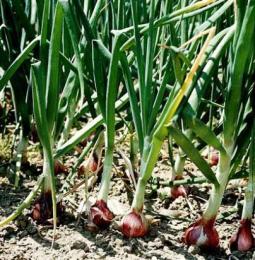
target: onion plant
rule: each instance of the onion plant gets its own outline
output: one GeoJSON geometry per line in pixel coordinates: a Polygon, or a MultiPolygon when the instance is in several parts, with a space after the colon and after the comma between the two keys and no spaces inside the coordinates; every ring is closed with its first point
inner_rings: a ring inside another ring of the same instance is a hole
{"type": "MultiPolygon", "coordinates": [[[[60,57],[59,52],[61,44],[61,35],[63,19],[63,9],[59,2],[58,2],[56,6],[51,35],[51,42],[49,52],[49,57],[47,60],[45,56],[45,47],[47,43],[47,26],[50,3],[46,1],[44,6],[43,21],[41,40],[41,62],[33,65],[32,68],[33,103],[34,113],[38,133],[43,149],[43,158],[44,162],[43,166],[44,182],[42,189],[41,196],[36,201],[32,213],[32,217],[37,221],[43,223],[53,216],[54,225],[54,229],[56,228],[57,220],[57,213],[56,194],[54,170],[53,149],[54,143],[55,119],[57,115],[58,108],[56,100],[59,94],[59,63],[60,57]]],[[[58,213],[61,213],[61,207],[59,207],[58,213]]]]}
{"type": "MultiPolygon", "coordinates": [[[[147,152],[146,156],[144,155],[142,163],[136,191],[132,205],[131,211],[128,215],[123,218],[122,223],[122,229],[124,234],[128,236],[144,236],[147,232],[147,225],[142,212],[144,201],[144,196],[146,184],[152,173],[153,169],[158,157],[162,144],[168,133],[168,129],[172,123],[172,121],[185,94],[190,89],[192,81],[197,69],[201,62],[206,49],[207,48],[214,33],[214,28],[209,33],[208,38],[205,42],[200,52],[194,62],[194,64],[191,68],[184,81],[179,91],[172,92],[170,97],[167,102],[153,132],[151,134],[151,140],[147,140],[147,152]],[[133,217],[136,220],[132,221],[133,217]]],[[[205,174],[211,181],[215,182],[214,176],[209,171],[208,173],[204,171],[205,174]]],[[[205,166],[201,163],[202,167],[205,166]]]]}
{"type": "MultiPolygon", "coordinates": [[[[88,80],[82,71],[81,58],[79,51],[73,24],[74,20],[66,1],[59,1],[55,4],[51,6],[50,1],[44,1],[44,4],[39,6],[37,10],[40,15],[36,21],[40,30],[40,36],[36,37],[21,53],[7,70],[1,79],[1,88],[4,87],[9,80],[16,75],[17,70],[28,57],[35,46],[39,44],[39,52],[34,58],[40,61],[31,67],[31,76],[28,78],[33,88],[32,94],[33,102],[34,118],[37,126],[37,130],[42,146],[44,163],[43,166],[43,182],[41,195],[37,200],[32,211],[32,217],[39,222],[43,223],[49,218],[54,217],[54,226],[56,226],[56,218],[57,212],[55,188],[54,165],[54,151],[56,148],[56,142],[63,144],[67,139],[73,120],[72,111],[76,111],[76,106],[72,103],[81,104],[83,101],[84,89],[86,89],[87,100],[91,101],[91,96],[88,87],[84,88],[84,81],[88,80]],[[62,49],[69,40],[69,36],[72,40],[72,44],[69,53],[62,52],[62,49]],[[60,84],[66,80],[66,87],[62,88],[60,84]],[[64,26],[64,15],[66,21],[67,27],[64,26]],[[74,65],[69,59],[74,58],[74,65]],[[51,34],[49,32],[50,25],[52,27],[51,34]],[[50,16],[51,13],[55,15],[50,16]],[[60,81],[60,74],[62,77],[60,81]],[[61,135],[62,130],[64,134],[61,135]]],[[[23,209],[24,205],[28,205],[28,199],[31,202],[36,193],[32,192],[26,199],[26,203],[21,205],[18,209],[23,209]]],[[[95,115],[94,106],[92,102],[88,102],[91,115],[95,115]]],[[[17,215],[13,214],[0,224],[1,225],[6,224],[17,215]]],[[[41,184],[41,177],[38,181],[38,185],[41,184]]],[[[59,207],[59,213],[61,213],[61,207],[59,207]]]]}
{"type": "Polygon", "coordinates": [[[230,242],[230,248],[235,250],[244,251],[248,251],[252,249],[254,245],[254,239],[251,228],[252,219],[254,204],[254,113],[251,120],[252,121],[253,120],[250,125],[251,125],[251,138],[249,152],[249,178],[247,186],[245,191],[245,195],[240,225],[237,232],[231,237],[230,242]]]}
{"type": "MultiPolygon", "coordinates": [[[[131,237],[144,236],[148,230],[148,224],[142,212],[144,204],[144,196],[146,184],[150,177],[157,160],[163,142],[166,137],[174,119],[176,113],[180,110],[183,99],[193,88],[192,82],[202,62],[206,63],[205,54],[207,49],[215,33],[215,28],[211,28],[205,32],[208,36],[194,60],[189,72],[188,71],[180,85],[177,81],[169,94],[168,99],[162,108],[159,110],[168,80],[168,73],[169,68],[167,64],[171,64],[171,58],[166,65],[162,82],[158,90],[156,89],[153,76],[154,56],[152,52],[157,50],[156,45],[158,39],[155,32],[153,23],[154,17],[154,1],[151,2],[150,11],[150,20],[148,32],[142,42],[138,29],[138,6],[135,1],[131,1],[135,37],[136,45],[135,49],[137,56],[138,76],[140,91],[140,107],[136,106],[137,102],[134,95],[131,97],[132,89],[131,80],[127,81],[129,85],[127,84],[132,102],[131,107],[133,110],[133,116],[140,144],[140,151],[142,159],[140,169],[140,173],[133,202],[131,207],[131,211],[123,218],[121,224],[122,232],[127,236],[131,237]],[[158,118],[157,117],[159,112],[161,112],[158,118]],[[143,42],[146,45],[142,47],[143,42]],[[146,64],[146,69],[143,65],[146,64]],[[145,53],[143,57],[143,50],[145,53]]],[[[197,156],[196,160],[201,162],[199,165],[206,177],[216,184],[218,183],[214,175],[202,161],[197,152],[193,158],[197,156]]],[[[124,66],[125,64],[122,60],[124,66]]]]}
{"type": "MultiPolygon", "coordinates": [[[[103,171],[102,180],[98,197],[96,203],[91,207],[90,212],[90,218],[97,226],[102,228],[107,227],[113,218],[113,215],[107,206],[107,200],[109,189],[110,181],[113,159],[114,137],[115,133],[115,109],[114,105],[117,97],[117,87],[119,83],[118,68],[119,53],[120,43],[120,38],[116,37],[113,43],[113,47],[112,56],[109,69],[108,76],[107,86],[106,91],[106,100],[104,101],[105,107],[105,111],[104,118],[106,127],[105,140],[105,155],[103,167],[103,171]]],[[[101,108],[104,109],[104,107],[101,108]]]]}
{"type": "Polygon", "coordinates": [[[32,114],[31,103],[31,87],[29,83],[30,64],[27,60],[33,53],[36,46],[38,46],[39,39],[36,35],[35,21],[36,17],[33,7],[29,5],[28,0],[25,3],[13,1],[1,1],[0,7],[1,13],[0,19],[1,27],[0,37],[1,43],[0,51],[1,59],[0,66],[4,72],[0,81],[0,90],[11,88],[11,92],[15,113],[15,118],[19,133],[14,151],[14,162],[16,163],[15,176],[15,187],[18,188],[19,184],[21,163],[28,141],[31,123],[30,116],[32,114]],[[12,14],[17,12],[17,18],[12,14]],[[28,19],[29,15],[31,19],[28,19]]]}
{"type": "Polygon", "coordinates": [[[44,161],[43,174],[45,175],[44,184],[42,188],[42,195],[35,203],[32,213],[32,217],[39,222],[44,222],[52,216],[52,207],[53,211],[54,226],[56,226],[57,210],[60,215],[62,210],[60,203],[56,204],[55,179],[52,164],[54,160],[54,151],[56,147],[56,141],[58,140],[58,146],[64,145],[69,135],[74,119],[75,111],[81,109],[84,101],[84,94],[88,105],[89,111],[92,117],[96,116],[95,109],[88,84],[88,78],[84,77],[82,56],[79,50],[78,39],[78,35],[74,17],[68,1],[57,1],[55,8],[51,9],[49,1],[45,1],[42,22],[43,23],[41,35],[40,54],[40,63],[34,65],[32,70],[33,90],[34,111],[37,128],[41,143],[43,147],[44,161]],[[66,54],[74,56],[75,69],[73,69],[73,64],[68,61],[65,57],[65,51],[61,55],[61,50],[67,43],[70,36],[73,52],[66,54]],[[48,49],[47,34],[49,13],[55,11],[49,47],[49,52],[48,49]],[[66,83],[63,89],[60,86],[60,73],[65,74],[60,68],[63,61],[65,61],[66,68],[69,72],[65,75],[66,83]],[[61,95],[60,101],[56,102],[61,95]],[[64,56],[64,60],[60,59],[64,56]],[[47,130],[45,134],[45,127],[47,130]]]}
{"type": "MultiPolygon", "coordinates": [[[[140,151],[142,155],[142,161],[147,157],[143,157],[145,149],[148,149],[149,135],[152,130],[163,96],[168,79],[166,72],[162,85],[162,90],[159,92],[157,101],[155,103],[154,113],[151,120],[149,120],[149,114],[152,112],[150,104],[153,100],[151,98],[151,93],[156,90],[153,81],[153,68],[154,50],[156,47],[156,35],[153,22],[154,18],[154,9],[155,1],[151,2],[150,22],[149,37],[146,36],[143,48],[148,48],[144,55],[142,49],[140,40],[136,10],[140,4],[134,1],[131,1],[131,8],[136,38],[135,56],[131,55],[128,60],[124,51],[126,48],[126,42],[121,46],[120,41],[121,43],[123,31],[121,30],[115,30],[116,37],[114,43],[115,43],[111,59],[111,65],[108,74],[108,81],[106,97],[106,101],[102,100],[102,104],[105,103],[106,109],[105,121],[106,123],[106,153],[105,157],[103,177],[97,202],[91,209],[91,213],[90,216],[94,223],[100,226],[104,227],[108,225],[113,216],[109,211],[106,205],[109,190],[111,171],[114,135],[114,111],[113,102],[116,97],[116,94],[113,90],[111,81],[112,73],[117,73],[119,68],[118,63],[120,60],[123,74],[123,81],[127,89],[130,100],[131,109],[134,119],[135,128],[138,136],[140,151]],[[129,67],[134,60],[133,56],[136,58],[138,71],[139,85],[140,109],[136,97],[135,88],[132,81],[132,73],[129,67]],[[145,69],[144,65],[143,56],[145,57],[147,66],[145,69]]],[[[103,85],[102,75],[100,75],[100,69],[97,73],[95,69],[95,81],[98,86],[103,85]]],[[[114,80],[116,80],[117,75],[114,75],[114,80]]],[[[97,53],[94,50],[94,58],[97,53]]],[[[146,10],[146,6],[142,7],[146,10]]],[[[170,68],[168,64],[166,68],[170,68]]],[[[101,89],[100,94],[103,92],[101,89]]]]}
{"type": "MultiPolygon", "coordinates": [[[[38,132],[43,149],[43,155],[44,161],[42,193],[50,194],[52,190],[54,194],[54,175],[51,168],[51,160],[55,160],[73,149],[76,145],[96,131],[101,132],[100,127],[106,120],[105,104],[106,96],[106,85],[98,81],[100,74],[97,70],[96,59],[93,70],[92,53],[100,58],[105,66],[102,76],[107,73],[112,54],[104,45],[102,41],[97,41],[97,34],[96,27],[103,1],[91,6],[92,14],[89,20],[78,2],[73,5],[64,0],[52,5],[46,0],[43,5],[37,6],[38,16],[36,21],[41,34],[30,43],[6,71],[1,80],[1,89],[16,74],[17,70],[29,56],[34,48],[39,45],[39,56],[35,55],[35,59],[40,61],[33,66],[29,80],[33,87],[34,114],[38,132]],[[70,138],[70,130],[74,124],[78,124],[79,119],[90,120],[83,128],[70,138]],[[74,16],[74,10],[78,11],[81,16],[79,25],[74,16]],[[48,124],[49,137],[44,131],[48,124]],[[51,37],[48,28],[52,28],[51,37]],[[81,34],[83,30],[85,34],[81,34]]],[[[41,206],[41,196],[36,202],[31,215],[40,222],[44,222],[47,218],[52,217],[51,200],[55,200],[55,196],[48,195],[47,208],[41,206]]],[[[31,192],[26,199],[26,203],[22,203],[16,211],[0,224],[3,225],[14,219],[23,209],[29,205],[36,194],[35,192],[31,192]]],[[[128,103],[128,94],[121,92],[116,103],[114,98],[109,101],[113,109],[121,110],[128,103]]],[[[92,146],[88,146],[83,153],[83,158],[92,146]]],[[[73,170],[66,179],[73,179],[74,175],[73,170]]],[[[37,183],[40,187],[42,182],[40,177],[37,183]]],[[[56,208],[54,218],[56,224],[56,208]]],[[[81,157],[78,162],[82,162],[81,157]]]]}
{"type": "Polygon", "coordinates": [[[214,139],[218,144],[218,148],[220,155],[216,175],[219,185],[213,185],[212,191],[208,203],[207,207],[201,218],[188,228],[183,237],[184,242],[190,245],[192,244],[204,247],[214,248],[218,246],[219,242],[219,237],[214,225],[215,221],[229,177],[231,171],[231,167],[234,162],[232,160],[234,154],[238,152],[238,137],[242,134],[241,130],[245,121],[245,117],[247,116],[247,99],[249,99],[249,93],[250,87],[248,78],[246,78],[252,63],[253,51],[251,47],[254,41],[254,20],[253,18],[255,10],[254,1],[249,1],[248,5],[245,9],[240,2],[237,2],[236,23],[236,29],[233,42],[232,53],[230,50],[229,57],[233,59],[229,64],[228,84],[225,95],[225,103],[223,113],[223,130],[221,139],[214,139]]]}
{"type": "MultiPolygon", "coordinates": [[[[210,84],[210,79],[213,75],[217,75],[218,71],[215,67],[215,63],[219,59],[219,55],[223,55],[223,48],[229,41],[233,34],[233,30],[232,29],[221,43],[218,42],[221,38],[229,29],[225,29],[220,32],[217,40],[216,36],[214,43],[211,43],[216,45],[220,44],[211,56],[210,60],[206,66],[205,66],[200,74],[207,75],[200,78],[196,81],[197,86],[193,91],[188,101],[188,105],[192,108],[197,117],[199,118],[206,113],[205,103],[200,101],[205,98],[205,94],[210,84]],[[215,60],[215,62],[210,61],[215,60]]],[[[182,149],[179,149],[179,152],[178,152],[172,167],[172,180],[179,180],[183,178],[183,174],[186,156],[182,149]]],[[[210,16],[209,20],[212,22],[215,22],[224,16],[226,12],[232,5],[234,1],[228,1],[214,13],[210,16]]],[[[176,187],[171,187],[171,196],[175,198],[179,196],[184,196],[187,194],[185,190],[182,186],[176,187]]],[[[218,155],[216,151],[208,152],[208,160],[210,165],[217,165],[218,161],[218,155]]],[[[195,29],[199,32],[204,29],[207,29],[210,23],[206,20],[195,29]]],[[[191,140],[194,138],[194,134],[191,129],[187,128],[184,131],[187,138],[191,140]]],[[[181,29],[186,31],[181,34],[188,34],[188,30],[187,26],[181,29]]],[[[221,27],[221,24],[217,25],[221,27]]],[[[182,119],[180,123],[183,123],[182,119]]],[[[212,93],[208,93],[210,95],[212,93]]]]}
{"type": "MultiPolygon", "coordinates": [[[[107,204],[110,187],[115,146],[116,132],[129,120],[133,140],[137,140],[140,161],[129,165],[131,172],[138,171],[137,180],[132,179],[135,190],[130,211],[123,217],[120,229],[126,237],[145,237],[150,227],[144,213],[147,182],[151,177],[165,139],[169,137],[169,150],[172,163],[172,175],[167,183],[187,184],[189,180],[181,180],[187,156],[197,167],[204,177],[196,177],[195,183],[206,181],[211,182],[212,188],[206,209],[201,217],[185,231],[183,238],[184,243],[213,249],[219,245],[219,237],[215,227],[216,218],[228,181],[233,178],[242,178],[238,174],[240,164],[249,165],[249,179],[246,189],[242,217],[238,231],[231,239],[230,248],[245,251],[252,249],[254,240],[251,230],[251,221],[254,204],[254,98],[255,53],[252,47],[255,40],[255,0],[226,0],[175,1],[145,0],[80,1],[64,0],[53,1],[7,0],[0,2],[0,54],[2,58],[0,62],[0,103],[7,90],[11,89],[16,119],[16,123],[20,123],[20,141],[16,148],[17,171],[15,185],[18,186],[21,155],[27,144],[31,127],[35,122],[43,158],[43,169],[33,190],[15,211],[0,223],[0,227],[15,219],[34,199],[40,193],[33,206],[31,216],[39,223],[45,223],[53,217],[54,229],[63,212],[62,199],[72,191],[71,186],[75,186],[75,177],[84,175],[86,185],[89,177],[103,167],[102,178],[96,202],[90,208],[89,219],[100,228],[108,227],[114,217],[107,204]],[[87,143],[66,178],[57,197],[55,162],[74,150],[75,146],[90,136],[91,141],[87,143]],[[203,156],[202,149],[212,149],[217,153],[217,167],[212,167],[203,156]],[[179,152],[174,159],[172,143],[179,148],[179,152]],[[99,163],[103,154],[103,164],[99,163]],[[83,162],[88,153],[88,160],[83,162]],[[13,16],[14,11],[19,19],[13,16]]],[[[186,190],[182,186],[172,188],[172,196],[187,195],[186,190]]],[[[129,153],[134,157],[134,147],[132,142],[129,153]]],[[[123,152],[118,150],[122,157],[129,161],[123,152]]]]}

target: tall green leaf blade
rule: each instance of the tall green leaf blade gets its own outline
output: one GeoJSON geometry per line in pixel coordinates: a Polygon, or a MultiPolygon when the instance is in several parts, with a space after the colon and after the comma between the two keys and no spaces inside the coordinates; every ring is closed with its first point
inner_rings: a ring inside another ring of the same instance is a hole
{"type": "Polygon", "coordinates": [[[135,128],[138,136],[140,152],[142,155],[143,149],[143,138],[142,123],[140,109],[138,103],[134,86],[127,59],[124,53],[121,53],[121,61],[125,84],[127,89],[130,101],[130,105],[134,122],[135,128]]]}
{"type": "Polygon", "coordinates": [[[77,27],[75,22],[71,11],[71,7],[68,1],[69,0],[60,0],[60,4],[62,5],[65,15],[65,20],[68,28],[72,43],[75,55],[78,72],[79,79],[80,85],[80,93],[81,97],[80,99],[83,103],[84,93],[87,100],[92,117],[95,117],[96,115],[94,104],[92,101],[91,96],[91,92],[89,88],[85,83],[83,77],[83,66],[82,61],[80,56],[80,52],[78,42],[79,44],[77,32],[77,27]]]}
{"type": "Polygon", "coordinates": [[[41,32],[40,51],[40,56],[42,71],[42,75],[43,89],[44,93],[46,93],[47,75],[48,55],[48,46],[47,42],[48,28],[48,23],[50,8],[50,2],[49,0],[45,0],[44,3],[42,19],[41,32]]]}
{"type": "Polygon", "coordinates": [[[106,76],[103,69],[103,56],[99,54],[98,46],[95,41],[93,41],[92,46],[92,60],[93,68],[94,80],[97,92],[98,102],[101,112],[104,118],[106,118],[106,84],[105,80],[106,76]]]}
{"type": "Polygon", "coordinates": [[[58,106],[59,90],[60,65],[60,54],[59,54],[61,47],[62,31],[63,15],[63,11],[62,7],[58,2],[56,7],[51,37],[49,53],[47,78],[46,93],[47,120],[48,122],[49,131],[52,133],[56,119],[58,106]]]}
{"type": "Polygon", "coordinates": [[[113,44],[113,51],[109,69],[107,85],[106,102],[106,119],[105,124],[106,122],[105,149],[105,158],[103,168],[103,172],[101,185],[98,197],[99,200],[107,201],[109,190],[110,184],[111,174],[113,159],[113,155],[115,132],[115,102],[117,97],[119,80],[119,70],[118,66],[119,62],[121,39],[119,35],[115,37],[113,44]]]}
{"type": "Polygon", "coordinates": [[[215,175],[208,164],[203,158],[200,154],[198,150],[197,150],[189,139],[179,130],[172,126],[168,127],[170,135],[173,137],[176,142],[187,155],[192,161],[199,169],[206,178],[215,185],[218,186],[219,184],[215,175]]]}
{"type": "Polygon", "coordinates": [[[153,27],[155,7],[155,2],[156,1],[152,0],[150,4],[150,14],[149,29],[147,43],[146,55],[145,64],[145,76],[144,74],[145,80],[144,93],[143,97],[144,107],[144,115],[142,116],[146,117],[143,119],[144,123],[144,132],[146,136],[149,135],[149,130],[148,125],[149,119],[152,109],[151,103],[153,99],[152,100],[153,92],[153,63],[154,59],[155,39],[155,32],[153,27]]]}
{"type": "Polygon", "coordinates": [[[187,117],[187,113],[184,118],[184,121],[191,130],[200,138],[210,146],[221,152],[226,152],[223,146],[216,135],[215,134],[209,127],[200,120],[194,117],[188,116],[187,117]]]}
{"type": "Polygon", "coordinates": [[[0,80],[0,91],[4,88],[7,83],[12,77],[20,67],[27,58],[28,58],[32,51],[36,46],[40,39],[40,36],[39,36],[34,39],[34,40],[30,42],[27,46],[18,56],[9,67],[5,72],[3,76],[0,80]]]}
{"type": "Polygon", "coordinates": [[[138,24],[139,22],[138,20],[139,14],[137,10],[138,9],[138,5],[137,1],[133,0],[130,0],[131,3],[132,17],[134,28],[135,48],[135,53],[137,64],[138,76],[139,84],[140,86],[139,91],[141,106],[142,121],[143,133],[145,133],[146,123],[147,118],[146,117],[146,108],[147,104],[145,104],[144,95],[145,97],[145,71],[144,56],[141,43],[141,38],[139,32],[138,24]]]}
{"type": "MultiPolygon", "coordinates": [[[[238,130],[237,127],[238,116],[240,108],[241,94],[244,87],[243,81],[245,69],[247,61],[251,58],[252,48],[254,45],[254,38],[253,38],[255,26],[255,19],[254,21],[255,13],[255,1],[251,0],[247,6],[240,33],[237,37],[235,34],[235,38],[239,37],[238,38],[236,45],[234,48],[235,53],[234,56],[233,66],[231,70],[231,74],[228,89],[228,94],[226,98],[225,104],[224,125],[224,141],[227,146],[232,146],[234,142],[235,135],[238,130]]],[[[239,31],[235,32],[239,34],[239,31]]]]}

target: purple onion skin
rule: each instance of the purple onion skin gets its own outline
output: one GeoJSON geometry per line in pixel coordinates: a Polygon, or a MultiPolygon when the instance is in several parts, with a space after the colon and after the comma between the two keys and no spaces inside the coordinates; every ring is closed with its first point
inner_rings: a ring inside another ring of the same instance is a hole
{"type": "Polygon", "coordinates": [[[209,162],[210,166],[214,166],[218,165],[219,160],[219,156],[217,152],[216,151],[212,151],[214,152],[210,155],[209,162]]]}
{"type": "Polygon", "coordinates": [[[200,219],[199,219],[186,230],[183,236],[182,241],[189,246],[193,245],[201,248],[208,251],[214,250],[218,248],[219,244],[219,236],[214,226],[215,221],[215,217],[210,220],[205,220],[202,218],[200,219]]]}
{"type": "MultiPolygon", "coordinates": [[[[189,191],[187,187],[185,187],[182,185],[178,186],[175,186],[171,187],[171,190],[170,195],[172,199],[177,199],[179,197],[187,197],[188,191],[189,191]]],[[[181,176],[177,176],[176,175],[175,180],[181,180],[184,178],[181,176]]]]}
{"type": "MultiPolygon", "coordinates": [[[[53,213],[52,200],[51,191],[46,191],[48,192],[43,192],[35,202],[32,209],[31,215],[32,219],[38,223],[39,224],[45,224],[49,223],[48,219],[49,220],[53,218],[53,213]]],[[[64,210],[64,208],[61,203],[57,203],[57,211],[58,223],[60,223],[63,216],[64,210]]]]}
{"type": "Polygon", "coordinates": [[[114,215],[109,209],[106,202],[102,200],[97,200],[95,204],[92,207],[91,205],[90,211],[89,218],[95,225],[101,229],[104,229],[108,227],[111,223],[114,217],[114,215]]]}
{"type": "Polygon", "coordinates": [[[244,219],[240,221],[240,225],[237,232],[231,237],[230,242],[230,249],[233,250],[237,250],[243,252],[250,251],[254,246],[254,238],[252,234],[251,227],[251,220],[249,219],[244,219]]]}
{"type": "Polygon", "coordinates": [[[121,222],[121,230],[124,235],[125,236],[130,238],[139,237],[143,237],[148,233],[149,227],[148,222],[145,217],[142,213],[139,213],[133,210],[130,213],[123,217],[122,221],[121,222]]]}

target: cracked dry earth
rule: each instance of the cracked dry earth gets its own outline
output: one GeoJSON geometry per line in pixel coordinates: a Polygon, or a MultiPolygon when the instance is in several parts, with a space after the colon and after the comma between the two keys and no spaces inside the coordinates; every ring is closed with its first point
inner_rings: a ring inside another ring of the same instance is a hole
{"type": "MultiPolygon", "coordinates": [[[[0,260],[19,259],[62,259],[134,259],[172,259],[176,260],[187,259],[191,260],[200,259],[253,259],[253,251],[245,254],[237,252],[230,252],[228,248],[228,241],[232,234],[236,232],[240,216],[241,204],[243,197],[243,190],[241,193],[234,185],[227,187],[217,223],[217,227],[221,240],[220,249],[214,252],[206,253],[196,248],[183,246],[181,239],[184,230],[200,215],[204,208],[209,195],[210,185],[206,184],[191,186],[188,198],[179,198],[173,201],[167,195],[170,189],[166,187],[158,187],[151,193],[149,189],[146,198],[145,212],[151,223],[150,233],[145,238],[131,239],[125,238],[118,229],[118,223],[124,213],[128,211],[131,198],[128,194],[129,186],[124,182],[123,171],[125,171],[122,159],[117,159],[112,183],[109,206],[116,216],[109,229],[102,231],[92,230],[87,220],[86,212],[77,217],[77,211],[84,195],[84,187],[80,187],[77,191],[64,200],[66,211],[62,224],[58,226],[56,242],[51,249],[52,227],[36,225],[29,216],[30,210],[25,210],[21,216],[11,224],[0,230],[0,260]],[[235,205],[239,205],[237,211],[235,205]]],[[[1,220],[12,212],[28,194],[35,182],[36,176],[24,181],[20,190],[15,191],[6,178],[0,177],[0,216],[1,220]]],[[[162,180],[169,180],[170,166],[168,160],[161,159],[153,174],[162,180]]],[[[98,182],[90,191],[90,204],[98,191],[98,182]]],[[[186,174],[196,172],[195,167],[191,164],[186,165],[186,174]]],[[[30,171],[29,176],[33,176],[30,171]]]]}

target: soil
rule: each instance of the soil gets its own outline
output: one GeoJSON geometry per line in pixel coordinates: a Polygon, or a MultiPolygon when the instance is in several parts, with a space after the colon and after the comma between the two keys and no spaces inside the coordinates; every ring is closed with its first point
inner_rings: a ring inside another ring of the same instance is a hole
{"type": "MultiPolygon", "coordinates": [[[[151,222],[151,228],[149,233],[145,238],[129,239],[124,237],[118,229],[118,224],[123,214],[128,211],[132,193],[128,192],[132,188],[128,183],[127,178],[123,176],[124,162],[116,154],[115,164],[109,203],[110,208],[116,216],[108,230],[99,231],[92,227],[88,220],[86,210],[79,216],[78,211],[83,200],[84,192],[84,186],[80,187],[76,192],[65,198],[64,203],[66,212],[61,224],[57,227],[57,235],[55,243],[52,249],[52,239],[53,231],[51,225],[43,226],[35,224],[30,217],[31,208],[26,210],[13,222],[0,230],[0,259],[82,259],[172,259],[176,260],[187,259],[253,259],[253,252],[243,253],[229,251],[228,242],[233,233],[237,231],[238,224],[240,217],[240,210],[243,197],[243,191],[237,189],[233,183],[226,190],[217,223],[217,228],[221,241],[219,250],[214,252],[204,252],[194,247],[187,247],[180,241],[184,231],[202,212],[209,196],[210,184],[191,185],[188,198],[178,198],[174,201],[168,196],[170,188],[149,184],[146,197],[145,213],[151,222]],[[150,187],[154,188],[152,192],[150,187]]],[[[19,190],[15,190],[3,173],[0,174],[0,221],[12,212],[28,194],[35,182],[40,170],[37,165],[32,163],[23,170],[26,176],[19,190]]],[[[170,165],[168,159],[162,156],[154,172],[154,176],[161,180],[169,180],[170,172],[170,165]]],[[[88,204],[92,204],[98,190],[99,181],[93,186],[90,195],[88,204]]],[[[185,168],[186,174],[196,174],[196,169],[193,164],[187,163],[185,168]]],[[[66,165],[72,164],[72,159],[66,158],[66,165]]],[[[63,182],[64,176],[59,175],[59,183],[63,182]]]]}

